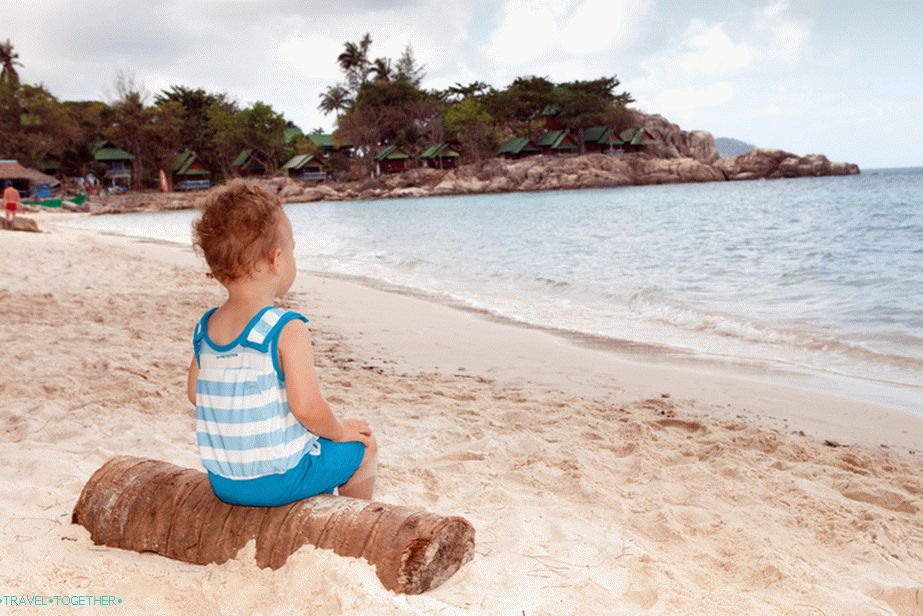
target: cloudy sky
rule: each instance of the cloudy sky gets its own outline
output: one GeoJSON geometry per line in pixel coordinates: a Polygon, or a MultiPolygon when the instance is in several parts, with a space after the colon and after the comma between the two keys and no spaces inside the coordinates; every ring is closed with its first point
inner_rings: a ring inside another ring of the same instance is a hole
{"type": "Polygon", "coordinates": [[[92,3],[38,0],[0,0],[0,40],[10,38],[23,61],[22,80],[43,83],[61,99],[108,98],[117,70],[131,72],[153,93],[174,83],[227,92],[243,103],[265,100],[306,130],[333,124],[316,109],[321,90],[342,78],[335,61],[345,40],[358,40],[367,30],[373,38],[372,55],[397,58],[408,42],[426,68],[425,87],[438,88],[480,80],[502,88],[519,75],[542,75],[558,81],[616,75],[644,112],[660,113],[687,130],[701,129],[768,147],[780,147],[801,154],[818,152],[868,168],[923,165],[923,0],[418,0],[312,2],[307,0],[183,0],[170,1],[98,0],[92,3]]]}

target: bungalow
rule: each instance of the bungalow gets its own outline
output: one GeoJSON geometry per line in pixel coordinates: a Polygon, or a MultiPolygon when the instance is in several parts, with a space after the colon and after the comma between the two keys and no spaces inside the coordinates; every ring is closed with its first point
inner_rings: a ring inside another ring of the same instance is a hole
{"type": "Polygon", "coordinates": [[[281,169],[286,172],[289,176],[304,181],[311,181],[320,182],[326,180],[326,166],[322,160],[312,154],[300,154],[293,157],[283,165],[281,169]]]}
{"type": "Polygon", "coordinates": [[[266,169],[264,164],[258,160],[253,149],[243,149],[237,156],[231,164],[232,171],[239,176],[244,177],[266,175],[266,169]]]}
{"type": "Polygon", "coordinates": [[[4,185],[6,181],[12,182],[12,186],[20,192],[21,197],[44,198],[51,197],[53,192],[61,188],[58,180],[37,170],[24,167],[15,160],[0,160],[0,188],[4,185]]]}
{"type": "Polygon", "coordinates": [[[563,128],[563,127],[557,118],[560,113],[560,109],[555,105],[547,105],[542,111],[541,115],[545,120],[545,127],[546,131],[559,130],[563,128]]]}
{"type": "Polygon", "coordinates": [[[410,156],[395,145],[389,145],[376,154],[373,159],[376,164],[376,175],[380,175],[383,173],[398,173],[406,170],[409,162],[410,156]]]}
{"type": "Polygon", "coordinates": [[[177,191],[194,190],[205,190],[210,188],[210,172],[194,153],[188,151],[177,154],[174,158],[172,165],[173,189],[177,191]]]}
{"type": "Polygon", "coordinates": [[[436,169],[455,169],[460,153],[447,143],[440,143],[442,144],[433,145],[428,148],[420,155],[420,159],[426,162],[427,166],[436,169]]]}
{"type": "Polygon", "coordinates": [[[332,134],[310,134],[306,136],[316,148],[321,155],[326,158],[332,153],[336,151],[342,151],[349,155],[351,154],[353,147],[351,144],[342,143],[332,134]]]}
{"type": "Polygon", "coordinates": [[[619,136],[623,143],[623,149],[627,152],[636,152],[641,151],[642,147],[656,143],[657,141],[645,128],[628,128],[620,132],[619,136]]]}
{"type": "Polygon", "coordinates": [[[573,136],[566,130],[551,130],[542,134],[536,144],[541,150],[543,155],[572,156],[579,154],[579,145],[573,136]]]}
{"type": "Polygon", "coordinates": [[[514,137],[501,144],[495,155],[508,159],[518,159],[541,153],[539,149],[530,139],[523,137],[514,137]]]}
{"type": "Polygon", "coordinates": [[[110,187],[119,186],[128,187],[131,183],[131,162],[133,158],[128,152],[115,146],[107,140],[97,140],[94,145],[92,151],[95,160],[105,166],[106,170],[104,176],[110,187]]]}
{"type": "Polygon", "coordinates": [[[622,147],[624,143],[617,132],[604,125],[600,125],[584,129],[583,134],[584,148],[587,153],[599,152],[617,156],[623,154],[622,147]]]}

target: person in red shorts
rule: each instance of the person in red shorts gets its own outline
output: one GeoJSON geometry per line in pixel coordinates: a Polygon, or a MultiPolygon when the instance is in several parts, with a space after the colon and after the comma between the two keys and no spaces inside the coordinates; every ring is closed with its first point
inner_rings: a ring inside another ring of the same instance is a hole
{"type": "Polygon", "coordinates": [[[5,203],[6,218],[8,222],[12,223],[13,220],[21,202],[19,192],[12,186],[12,182],[10,180],[6,180],[3,195],[3,200],[5,203]]]}

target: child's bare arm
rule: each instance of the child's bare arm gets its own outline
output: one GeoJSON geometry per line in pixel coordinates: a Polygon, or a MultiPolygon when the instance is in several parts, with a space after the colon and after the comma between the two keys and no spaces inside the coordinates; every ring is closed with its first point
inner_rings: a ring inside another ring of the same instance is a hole
{"type": "Polygon", "coordinates": [[[196,403],[196,382],[199,370],[195,355],[194,353],[192,359],[188,372],[187,381],[187,397],[194,406],[196,403]]]}
{"type": "Polygon", "coordinates": [[[292,320],[283,327],[279,340],[279,350],[281,366],[283,371],[288,402],[295,417],[309,430],[314,434],[334,441],[354,441],[367,442],[371,433],[367,423],[361,420],[346,420],[340,423],[321,394],[315,370],[309,329],[304,322],[292,320]]]}

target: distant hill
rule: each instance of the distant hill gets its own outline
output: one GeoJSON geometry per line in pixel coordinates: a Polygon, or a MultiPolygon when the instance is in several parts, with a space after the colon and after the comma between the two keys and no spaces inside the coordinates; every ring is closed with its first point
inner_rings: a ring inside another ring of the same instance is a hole
{"type": "Polygon", "coordinates": [[[719,137],[715,139],[715,146],[720,157],[731,157],[741,155],[753,150],[756,146],[736,139],[730,138],[719,137]]]}

